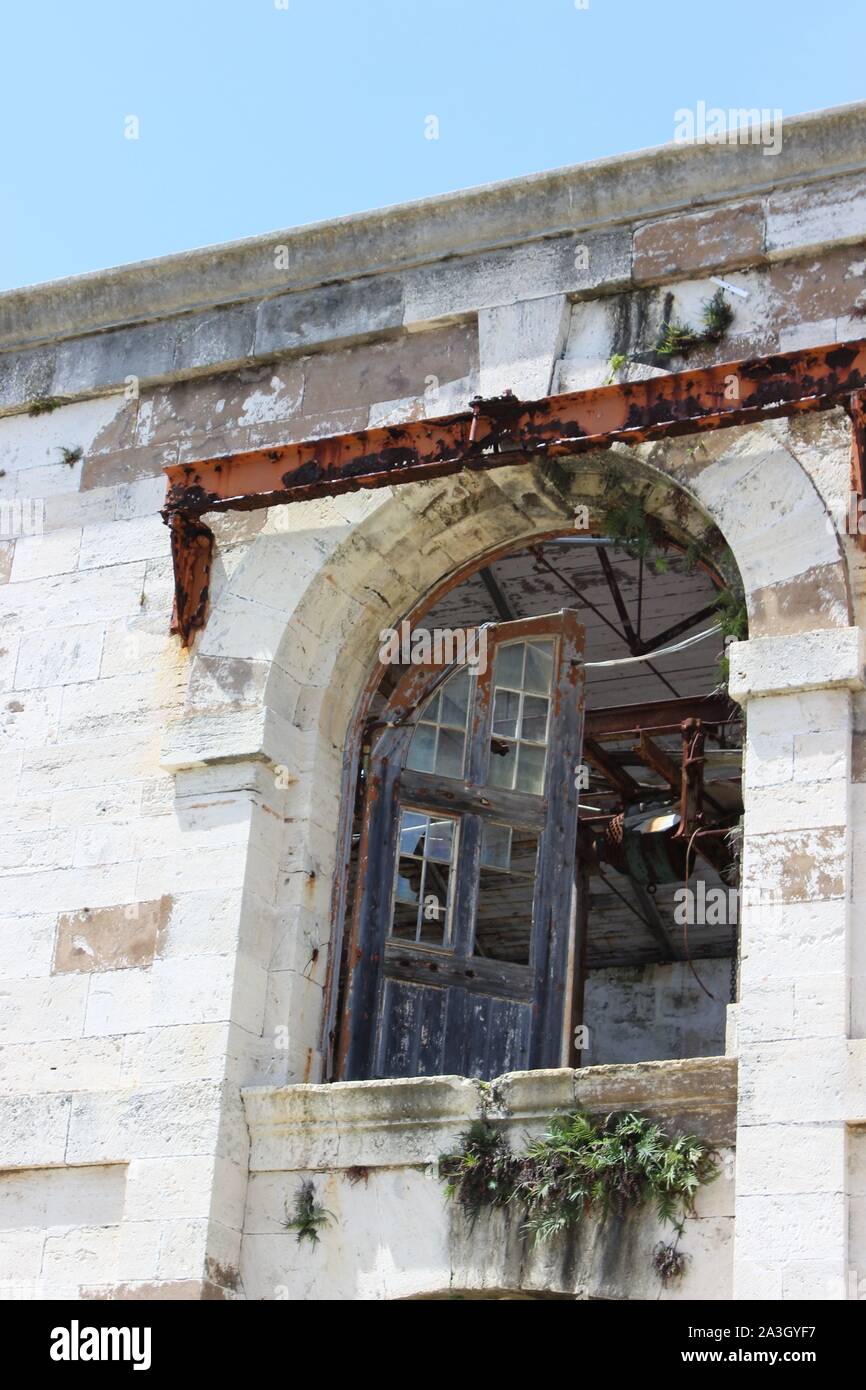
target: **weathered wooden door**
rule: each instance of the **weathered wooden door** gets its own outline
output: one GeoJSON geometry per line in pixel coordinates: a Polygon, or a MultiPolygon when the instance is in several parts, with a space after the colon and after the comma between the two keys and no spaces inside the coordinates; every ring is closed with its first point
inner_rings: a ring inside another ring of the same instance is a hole
{"type": "Polygon", "coordinates": [[[575,848],[578,814],[577,767],[580,761],[584,702],[583,629],[573,611],[486,627],[487,661],[445,673],[412,669],[403,677],[388,706],[392,716],[405,721],[382,732],[372,752],[340,1049],[340,1075],[345,1079],[450,1074],[489,1078],[511,1070],[557,1066],[563,1063],[575,948],[575,848]],[[420,686],[426,693],[407,719],[404,713],[420,686]]]}

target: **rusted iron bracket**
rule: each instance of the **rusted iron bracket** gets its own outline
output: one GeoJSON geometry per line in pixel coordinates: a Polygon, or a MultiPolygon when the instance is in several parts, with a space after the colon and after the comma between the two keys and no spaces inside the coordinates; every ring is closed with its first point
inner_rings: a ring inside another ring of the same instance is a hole
{"type": "Polygon", "coordinates": [[[506,390],[502,395],[490,398],[474,397],[470,402],[472,417],[469,433],[469,446],[475,446],[479,439],[485,439],[485,447],[495,452],[501,452],[503,442],[511,440],[514,430],[518,427],[520,419],[527,406],[510,390],[506,390]]]}
{"type": "Polygon", "coordinates": [[[609,447],[614,442],[634,443],[741,424],[844,404],[849,408],[858,440],[858,496],[864,470],[862,392],[866,392],[866,339],[753,359],[523,403],[510,393],[488,400],[476,397],[469,412],[168,467],[165,519],[171,527],[177,601],[176,627],[185,642],[204,624],[212,535],[197,519],[211,511],[252,510],[318,497],[451,475],[463,469],[484,470],[525,462],[540,456],[569,456],[609,447]]]}
{"type": "Polygon", "coordinates": [[[866,479],[866,393],[856,392],[847,399],[846,408],[852,422],[851,473],[851,495],[846,517],[846,529],[861,550],[866,550],[866,479]]]}
{"type": "Polygon", "coordinates": [[[194,632],[204,627],[207,615],[214,536],[209,527],[199,519],[175,511],[162,514],[170,528],[175,588],[175,598],[171,629],[173,634],[179,634],[184,648],[189,646],[194,632]]]}

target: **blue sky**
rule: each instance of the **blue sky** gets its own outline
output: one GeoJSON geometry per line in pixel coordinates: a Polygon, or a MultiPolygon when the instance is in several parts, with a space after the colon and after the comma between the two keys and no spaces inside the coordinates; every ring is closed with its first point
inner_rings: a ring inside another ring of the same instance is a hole
{"type": "Polygon", "coordinates": [[[862,99],[866,4],[855,0],[590,0],[586,10],[569,0],[143,0],[22,0],[3,8],[3,78],[0,87],[0,289],[18,286],[273,230],[667,142],[674,136],[674,111],[704,101],[714,106],[780,108],[786,115],[862,99]],[[138,117],[139,139],[125,139],[127,117],[138,117]],[[429,116],[439,119],[439,139],[424,138],[429,116]]]}

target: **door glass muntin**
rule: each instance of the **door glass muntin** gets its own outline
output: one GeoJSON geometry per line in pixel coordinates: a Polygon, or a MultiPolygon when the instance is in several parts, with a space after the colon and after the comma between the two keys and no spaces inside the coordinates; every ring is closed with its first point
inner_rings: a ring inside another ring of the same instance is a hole
{"type": "Polygon", "coordinates": [[[401,804],[398,825],[398,840],[391,908],[389,939],[410,945],[449,949],[453,941],[453,909],[459,836],[459,817],[432,810],[401,804]]]}
{"type": "Polygon", "coordinates": [[[550,702],[556,642],[553,638],[526,639],[522,638],[497,645],[492,676],[492,701],[491,734],[487,780],[491,786],[540,796],[544,794],[550,717],[550,702]]]}
{"type": "Polygon", "coordinates": [[[473,953],[476,958],[487,958],[528,966],[530,962],[539,841],[538,833],[492,820],[485,820],[482,828],[478,891],[473,937],[473,953]]]}
{"type": "Polygon", "coordinates": [[[469,667],[462,667],[452,674],[427,701],[421,711],[410,744],[405,764],[408,770],[461,780],[463,776],[466,759],[466,734],[469,711],[474,700],[474,683],[469,667]]]}

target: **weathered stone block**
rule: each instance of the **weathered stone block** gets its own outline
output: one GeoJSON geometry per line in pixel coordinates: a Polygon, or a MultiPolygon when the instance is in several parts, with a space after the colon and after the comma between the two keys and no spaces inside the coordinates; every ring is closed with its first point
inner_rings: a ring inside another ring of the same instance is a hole
{"type": "Polygon", "coordinates": [[[742,899],[745,908],[782,903],[809,902],[844,897],[849,870],[846,829],[843,825],[816,830],[804,830],[748,836],[745,844],[743,870],[742,899]]]}
{"type": "Polygon", "coordinates": [[[169,532],[160,515],[152,514],[148,516],[120,521],[110,524],[84,528],[82,533],[79,569],[84,570],[109,566],[116,563],[165,557],[170,553],[170,541],[169,532]]]}
{"type": "Polygon", "coordinates": [[[453,325],[402,335],[397,339],[320,354],[305,361],[304,416],[355,408],[411,396],[425,396],[445,383],[466,378],[478,364],[477,336],[473,326],[453,325]]]}
{"type": "Polygon", "coordinates": [[[77,1038],[23,1043],[0,1047],[0,1071],[5,1092],[29,1095],[47,1093],[113,1089],[123,1084],[121,1065],[123,1040],[119,1038],[77,1038]]]}
{"type": "Polygon", "coordinates": [[[240,363],[252,356],[255,333],[256,311],[254,304],[236,304],[177,320],[172,365],[175,372],[200,370],[218,364],[240,363]]]}
{"type": "Polygon", "coordinates": [[[186,1024],[155,1028],[139,1034],[130,1034],[125,1038],[122,1071],[123,1083],[128,1086],[160,1086],[198,1081],[220,1081],[226,1074],[226,1059],[234,1056],[228,1025],[224,1023],[206,1024],[186,1024]]]}
{"type": "Polygon", "coordinates": [[[101,623],[46,632],[24,633],[21,642],[15,677],[17,689],[23,690],[73,684],[79,681],[91,681],[98,677],[105,630],[101,623]]]}
{"type": "Polygon", "coordinates": [[[64,1161],[70,1116],[70,1095],[57,1095],[0,1097],[0,1163],[5,1169],[38,1167],[59,1164],[64,1161]]]}
{"type": "Polygon", "coordinates": [[[767,206],[767,251],[772,258],[790,254],[792,250],[819,248],[835,241],[855,240],[866,237],[866,184],[861,173],[847,179],[836,179],[824,187],[809,185],[770,194],[767,206]]]}
{"type": "Polygon", "coordinates": [[[280,353],[399,328],[403,321],[403,284],[399,278],[384,276],[284,295],[264,301],[258,308],[254,350],[258,354],[280,353]]]}
{"type": "Polygon", "coordinates": [[[67,1162],[75,1163],[127,1161],[132,1152],[141,1158],[208,1154],[213,1152],[219,1123],[220,1085],[203,1082],[154,1089],[126,1090],[111,1094],[96,1093],[74,1097],[69,1127],[67,1162]]]}
{"type": "Polygon", "coordinates": [[[497,396],[510,389],[519,399],[532,400],[550,394],[555,364],[563,352],[571,318],[571,306],[567,296],[560,295],[479,311],[480,392],[485,397],[497,396]]]}
{"type": "Polygon", "coordinates": [[[634,236],[633,276],[636,283],[653,283],[706,270],[721,270],[758,263],[764,256],[764,206],[759,200],[737,205],[724,205],[696,213],[680,215],[637,227],[634,236]]]}
{"type": "Polygon", "coordinates": [[[49,974],[55,931],[55,918],[50,914],[23,915],[0,918],[0,977],[12,980],[44,977],[49,974]]]}
{"type": "Polygon", "coordinates": [[[609,290],[628,284],[631,273],[631,235],[626,227],[590,231],[462,258],[457,258],[408,272],[405,277],[405,322],[409,324],[466,314],[531,298],[562,294],[587,294],[601,288],[609,290]]]}
{"type": "Polygon", "coordinates": [[[76,529],[68,531],[31,536],[20,536],[16,542],[14,560],[12,567],[11,582],[21,582],[75,571],[78,567],[81,533],[76,529]]]}
{"type": "Polygon", "coordinates": [[[761,637],[730,644],[729,653],[731,667],[729,692],[740,702],[760,696],[782,695],[794,692],[827,689],[862,689],[864,676],[863,637],[859,627],[847,627],[815,631],[784,637],[761,637]]]}
{"type": "Polygon", "coordinates": [[[64,340],[58,344],[50,394],[58,397],[123,386],[128,376],[136,376],[142,383],[171,373],[174,360],[175,330],[171,320],[114,329],[92,336],[64,340]]]}
{"type": "MultiPolygon", "coordinates": [[[[226,1021],[231,1017],[236,965],[235,957],[210,955],[197,958],[186,957],[158,960],[153,967],[153,989],[151,1025],[161,1027],[189,1023],[208,1023],[226,1021]]],[[[263,1002],[265,983],[262,979],[261,992],[263,1002]]]]}
{"type": "Polygon", "coordinates": [[[92,622],[96,613],[100,620],[130,616],[140,612],[144,562],[114,565],[108,569],[25,581],[19,584],[0,585],[0,619],[6,631],[30,632],[42,629],[79,626],[92,622]]]}
{"type": "Polygon", "coordinates": [[[54,956],[53,973],[140,969],[150,965],[164,938],[171,904],[169,896],[156,901],[130,904],[61,915],[58,921],[54,956]]]}
{"type": "Polygon", "coordinates": [[[81,487],[83,491],[129,485],[144,480],[162,477],[164,468],[176,463],[178,455],[176,445],[164,445],[159,447],[127,448],[112,453],[92,455],[85,458],[81,478],[81,487]]]}

